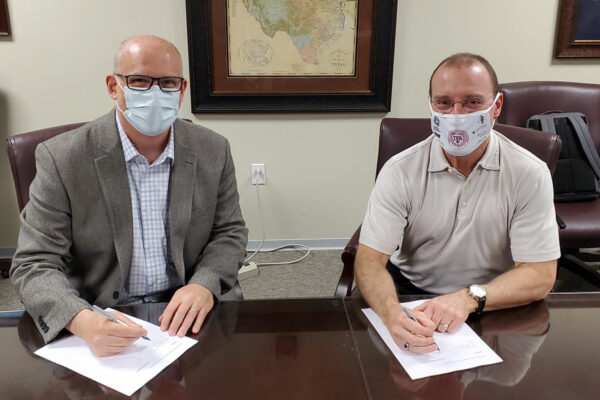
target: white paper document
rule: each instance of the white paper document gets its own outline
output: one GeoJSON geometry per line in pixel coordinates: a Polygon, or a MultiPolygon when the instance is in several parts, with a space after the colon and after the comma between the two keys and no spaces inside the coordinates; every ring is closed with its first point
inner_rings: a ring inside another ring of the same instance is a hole
{"type": "Polygon", "coordinates": [[[167,332],[162,332],[158,326],[128,315],[130,319],[143,326],[148,332],[149,341],[140,338],[124,351],[114,356],[98,357],[93,354],[82,338],[72,336],[57,340],[37,350],[35,354],[72,370],[91,379],[126,395],[131,395],[190,348],[198,342],[196,340],[186,337],[169,336],[167,332]]]}
{"type": "MultiPolygon", "coordinates": [[[[440,350],[425,354],[418,354],[402,350],[393,340],[387,328],[377,314],[370,307],[362,310],[383,340],[407,372],[411,379],[417,379],[485,365],[498,363],[503,361],[466,323],[462,324],[456,332],[446,333],[434,332],[434,339],[440,350]]],[[[409,308],[414,308],[426,300],[419,300],[402,304],[409,308]]]]}

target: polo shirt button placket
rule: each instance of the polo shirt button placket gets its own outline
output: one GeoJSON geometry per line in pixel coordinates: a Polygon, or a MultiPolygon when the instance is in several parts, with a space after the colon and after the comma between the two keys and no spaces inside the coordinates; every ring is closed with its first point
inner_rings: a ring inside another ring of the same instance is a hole
{"type": "Polygon", "coordinates": [[[467,215],[468,213],[467,209],[468,205],[468,200],[470,197],[467,188],[467,182],[464,182],[463,187],[460,193],[459,201],[458,214],[467,215]]]}
{"type": "Polygon", "coordinates": [[[463,200],[464,195],[461,195],[459,199],[458,207],[456,212],[457,216],[463,217],[467,215],[468,215],[467,206],[468,206],[468,202],[463,200]]]}

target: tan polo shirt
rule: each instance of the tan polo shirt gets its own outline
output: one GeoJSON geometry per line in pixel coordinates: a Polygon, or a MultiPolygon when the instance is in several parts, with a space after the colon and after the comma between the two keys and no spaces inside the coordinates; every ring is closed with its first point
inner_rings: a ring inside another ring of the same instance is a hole
{"type": "Polygon", "coordinates": [[[433,136],[394,156],[383,167],[370,197],[360,236],[360,243],[391,256],[391,260],[414,285],[424,290],[437,294],[453,292],[474,283],[483,284],[514,267],[514,262],[537,262],[557,259],[560,255],[558,232],[553,201],[553,187],[550,173],[545,163],[498,132],[492,131],[486,151],[467,178],[450,166],[440,145],[433,136]]]}

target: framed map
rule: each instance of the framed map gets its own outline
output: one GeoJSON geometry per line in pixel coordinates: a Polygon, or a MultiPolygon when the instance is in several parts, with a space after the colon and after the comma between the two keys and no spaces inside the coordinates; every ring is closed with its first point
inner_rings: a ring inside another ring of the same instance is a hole
{"type": "Polygon", "coordinates": [[[562,0],[560,6],[560,14],[557,32],[556,47],[556,57],[561,58],[567,58],[600,57],[600,0],[562,0]]]}
{"type": "Polygon", "coordinates": [[[314,112],[347,111],[385,112],[390,109],[396,12],[396,1],[366,0],[211,0],[199,1],[187,0],[188,42],[190,61],[192,112],[314,112]]]}

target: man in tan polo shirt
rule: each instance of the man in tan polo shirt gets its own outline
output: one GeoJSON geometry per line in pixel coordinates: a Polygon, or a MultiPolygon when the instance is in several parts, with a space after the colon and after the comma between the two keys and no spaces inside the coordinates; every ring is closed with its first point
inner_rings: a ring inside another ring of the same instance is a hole
{"type": "Polygon", "coordinates": [[[432,332],[454,332],[471,313],[519,306],[544,298],[553,287],[560,250],[555,216],[551,175],[545,163],[492,129],[493,123],[499,116],[503,102],[494,70],[483,57],[461,52],[442,61],[431,75],[429,92],[433,135],[424,141],[392,157],[381,170],[370,198],[366,215],[363,222],[355,266],[357,284],[366,300],[382,319],[401,348],[420,353],[436,350],[432,332]],[[418,322],[410,320],[398,303],[397,294],[438,294],[412,311],[418,322]]]}

